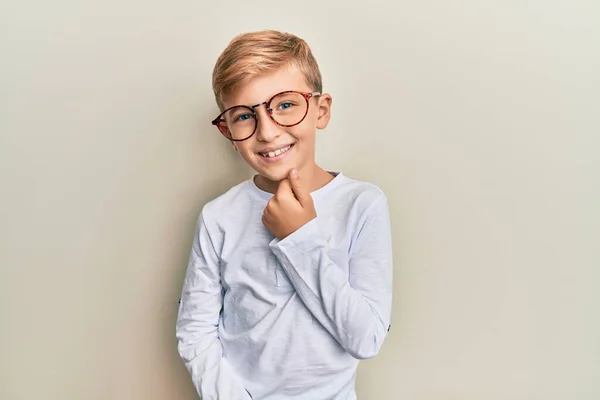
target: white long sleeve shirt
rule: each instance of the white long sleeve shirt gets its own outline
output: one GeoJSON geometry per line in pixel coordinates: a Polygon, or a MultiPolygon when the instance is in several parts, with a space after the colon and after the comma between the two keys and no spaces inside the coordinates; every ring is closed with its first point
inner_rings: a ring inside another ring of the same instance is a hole
{"type": "Polygon", "coordinates": [[[355,376],[358,360],[376,356],[389,329],[392,293],[392,259],[390,226],[386,196],[376,186],[351,179],[339,173],[327,185],[311,193],[317,213],[316,218],[282,240],[275,238],[261,222],[263,210],[272,195],[259,189],[251,179],[236,186],[204,207],[199,218],[183,289],[176,329],[179,352],[191,375],[195,387],[204,400],[351,400],[355,399],[355,376]]]}

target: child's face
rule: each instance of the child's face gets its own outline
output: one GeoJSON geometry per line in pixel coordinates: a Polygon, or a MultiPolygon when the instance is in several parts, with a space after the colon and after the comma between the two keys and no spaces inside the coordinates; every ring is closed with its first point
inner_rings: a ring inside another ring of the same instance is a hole
{"type": "MultiPolygon", "coordinates": [[[[326,127],[330,117],[331,96],[327,94],[310,98],[307,115],[300,124],[290,127],[283,127],[276,124],[270,117],[265,105],[256,107],[257,121],[256,133],[246,140],[232,143],[241,156],[254,170],[265,178],[273,182],[277,182],[287,177],[291,169],[295,168],[299,171],[306,170],[310,171],[315,164],[315,134],[317,128],[322,129],[326,127]],[[290,147],[287,151],[273,157],[275,151],[290,147]]],[[[291,90],[311,93],[311,89],[306,82],[303,74],[296,67],[285,67],[276,71],[256,78],[242,86],[224,100],[224,108],[240,105],[253,106],[264,102],[277,93],[291,90]]]]}

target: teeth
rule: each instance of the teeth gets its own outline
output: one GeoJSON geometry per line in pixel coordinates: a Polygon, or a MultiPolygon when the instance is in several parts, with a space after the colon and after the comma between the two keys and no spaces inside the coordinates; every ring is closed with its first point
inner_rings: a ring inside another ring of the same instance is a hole
{"type": "Polygon", "coordinates": [[[266,157],[271,158],[279,155],[289,150],[291,146],[287,146],[287,147],[266,153],[259,153],[262,155],[266,157]]]}

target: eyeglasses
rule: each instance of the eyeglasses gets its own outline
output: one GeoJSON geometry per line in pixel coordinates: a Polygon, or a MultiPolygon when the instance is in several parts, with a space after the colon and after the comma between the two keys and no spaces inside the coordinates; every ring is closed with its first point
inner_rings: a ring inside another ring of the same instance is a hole
{"type": "Polygon", "coordinates": [[[295,91],[285,91],[280,93],[276,94],[266,101],[250,107],[241,105],[230,107],[224,111],[215,119],[212,122],[227,139],[234,141],[242,141],[251,137],[257,129],[258,121],[256,109],[260,106],[265,105],[271,120],[278,125],[284,127],[292,127],[301,123],[305,118],[308,113],[309,105],[309,99],[321,95],[318,91],[310,93],[295,91]]]}

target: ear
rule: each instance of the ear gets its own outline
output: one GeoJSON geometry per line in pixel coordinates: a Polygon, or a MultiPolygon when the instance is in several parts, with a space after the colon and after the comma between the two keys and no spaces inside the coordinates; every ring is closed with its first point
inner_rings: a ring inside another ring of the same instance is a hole
{"type": "Polygon", "coordinates": [[[318,107],[317,126],[318,129],[324,129],[328,125],[331,115],[331,109],[332,99],[331,95],[326,93],[318,97],[318,102],[317,109],[318,107]]]}

